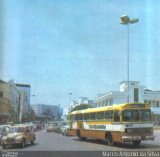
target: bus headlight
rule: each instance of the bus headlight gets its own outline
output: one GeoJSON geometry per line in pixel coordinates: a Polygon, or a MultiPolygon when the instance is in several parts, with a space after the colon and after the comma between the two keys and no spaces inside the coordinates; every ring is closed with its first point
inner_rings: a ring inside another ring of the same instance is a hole
{"type": "Polygon", "coordinates": [[[132,128],[128,128],[127,130],[126,128],[126,133],[133,133],[133,129],[132,128]]]}

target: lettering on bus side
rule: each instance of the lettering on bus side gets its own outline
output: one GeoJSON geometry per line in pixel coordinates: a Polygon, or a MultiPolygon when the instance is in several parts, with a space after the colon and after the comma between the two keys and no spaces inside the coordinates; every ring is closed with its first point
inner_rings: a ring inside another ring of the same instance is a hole
{"type": "Polygon", "coordinates": [[[89,129],[100,129],[105,130],[106,129],[106,125],[89,125],[89,129]]]}

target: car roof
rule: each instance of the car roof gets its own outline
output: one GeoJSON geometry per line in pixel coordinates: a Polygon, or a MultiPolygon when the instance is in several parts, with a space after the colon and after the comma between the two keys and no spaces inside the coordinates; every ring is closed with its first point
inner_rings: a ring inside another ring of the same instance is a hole
{"type": "Polygon", "coordinates": [[[0,128],[7,127],[11,127],[11,125],[0,125],[0,128]]]}
{"type": "Polygon", "coordinates": [[[12,127],[28,127],[33,125],[25,124],[16,124],[12,127]]]}

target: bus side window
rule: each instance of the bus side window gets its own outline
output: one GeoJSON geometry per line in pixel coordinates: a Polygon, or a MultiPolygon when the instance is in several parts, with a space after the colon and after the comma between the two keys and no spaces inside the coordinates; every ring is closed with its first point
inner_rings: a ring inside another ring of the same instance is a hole
{"type": "Polygon", "coordinates": [[[97,118],[96,113],[90,113],[90,120],[96,120],[97,118]]]}
{"type": "Polygon", "coordinates": [[[86,114],[85,112],[84,116],[84,120],[89,120],[89,114],[88,113],[86,114]]]}
{"type": "Polygon", "coordinates": [[[78,114],[76,115],[75,116],[75,120],[79,120],[79,114],[78,114]]]}
{"type": "Polygon", "coordinates": [[[114,122],[119,122],[120,120],[120,112],[119,111],[115,111],[114,114],[114,122]]]}
{"type": "Polygon", "coordinates": [[[103,120],[104,118],[104,112],[97,112],[97,119],[99,120],[103,120]]]}
{"type": "Polygon", "coordinates": [[[70,118],[70,120],[74,121],[75,119],[75,115],[71,115],[70,118]]]}
{"type": "Polygon", "coordinates": [[[113,118],[113,111],[106,111],[105,114],[105,119],[108,120],[112,120],[113,118]]]}
{"type": "Polygon", "coordinates": [[[80,114],[79,116],[79,120],[83,120],[83,114],[80,114]]]}

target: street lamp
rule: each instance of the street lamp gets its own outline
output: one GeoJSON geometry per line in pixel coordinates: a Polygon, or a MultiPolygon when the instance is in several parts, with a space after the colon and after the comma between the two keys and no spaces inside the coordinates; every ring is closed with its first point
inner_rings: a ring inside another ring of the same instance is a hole
{"type": "MultiPolygon", "coordinates": [[[[37,96],[34,94],[30,95],[34,98],[37,96]]],[[[34,105],[33,103],[32,105],[34,105]]]]}
{"type": "Polygon", "coordinates": [[[69,92],[69,111],[71,111],[71,104],[70,106],[71,102],[71,98],[72,94],[73,93],[69,92]]]}
{"type": "Polygon", "coordinates": [[[129,104],[129,24],[134,24],[138,22],[140,20],[137,18],[130,19],[128,15],[123,15],[122,17],[121,15],[121,20],[120,24],[125,25],[127,25],[127,39],[128,37],[127,44],[127,80],[128,88],[127,101],[129,104]]]}

